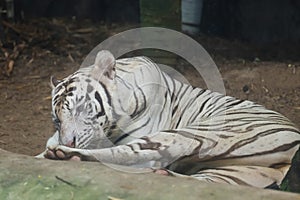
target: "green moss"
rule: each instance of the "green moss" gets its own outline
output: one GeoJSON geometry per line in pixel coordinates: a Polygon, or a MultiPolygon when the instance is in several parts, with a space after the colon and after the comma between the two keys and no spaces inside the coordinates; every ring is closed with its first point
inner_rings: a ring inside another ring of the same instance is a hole
{"type": "Polygon", "coordinates": [[[17,176],[9,176],[1,177],[1,184],[0,195],[0,199],[12,199],[16,200],[31,199],[49,199],[53,200],[68,199],[108,199],[108,196],[112,196],[120,198],[125,198],[130,195],[124,193],[118,194],[112,194],[109,192],[105,193],[105,192],[101,187],[97,188],[91,186],[90,183],[86,183],[83,185],[79,185],[80,181],[73,180],[68,184],[54,177],[43,177],[38,175],[34,178],[30,177],[25,179],[17,176]]]}
{"type": "Polygon", "coordinates": [[[299,199],[300,195],[289,193],[245,187],[232,186],[223,184],[211,184],[191,179],[160,176],[152,173],[138,174],[127,173],[122,171],[117,171],[99,163],[81,162],[54,161],[50,160],[38,160],[31,157],[18,155],[0,150],[0,199],[11,199],[15,200],[32,199],[92,199],[108,199],[112,197],[131,200],[140,199],[156,200],[157,199],[205,199],[209,200],[218,199],[230,199],[234,200],[243,199],[247,200],[254,199],[299,199]]]}

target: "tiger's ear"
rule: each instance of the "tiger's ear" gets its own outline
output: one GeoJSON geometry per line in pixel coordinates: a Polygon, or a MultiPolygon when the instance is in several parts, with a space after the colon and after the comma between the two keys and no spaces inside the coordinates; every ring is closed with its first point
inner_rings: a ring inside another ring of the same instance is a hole
{"type": "Polygon", "coordinates": [[[51,76],[50,79],[50,84],[52,89],[54,89],[61,81],[56,78],[57,77],[51,76]]]}
{"type": "Polygon", "coordinates": [[[100,81],[104,81],[108,79],[113,80],[115,77],[115,65],[116,61],[114,57],[110,52],[106,50],[103,50],[99,52],[98,53],[95,60],[94,67],[91,72],[92,77],[97,80],[100,81]]]}

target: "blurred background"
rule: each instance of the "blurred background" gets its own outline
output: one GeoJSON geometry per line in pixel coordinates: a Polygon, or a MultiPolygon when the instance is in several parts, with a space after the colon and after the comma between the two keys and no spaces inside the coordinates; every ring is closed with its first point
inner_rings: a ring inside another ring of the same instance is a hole
{"type": "Polygon", "coordinates": [[[90,19],[95,22],[102,22],[107,24],[118,23],[126,23],[139,24],[143,26],[162,26],[180,30],[180,25],[182,21],[192,24],[200,29],[202,33],[219,36],[230,39],[239,39],[259,44],[278,44],[286,42],[299,42],[300,24],[300,2],[296,0],[263,0],[259,1],[241,0],[230,0],[226,1],[216,0],[183,0],[181,9],[181,0],[166,0],[162,1],[156,0],[116,0],[112,1],[106,0],[75,0],[71,2],[68,0],[45,0],[41,1],[37,0],[1,0],[2,16],[17,21],[26,20],[43,17],[52,18],[62,17],[71,18],[79,20],[86,19],[90,19]],[[181,10],[185,19],[181,19],[181,10]],[[186,17],[186,13],[193,15],[186,17]],[[191,21],[193,17],[198,19],[191,21]]]}
{"type": "MultiPolygon", "coordinates": [[[[78,69],[85,56],[97,45],[102,41],[113,35],[132,28],[152,26],[163,27],[181,31],[189,35],[204,47],[215,61],[222,75],[227,94],[238,98],[251,100],[264,105],[283,114],[289,118],[299,127],[300,121],[300,1],[294,0],[147,0],[20,0],[0,0],[0,104],[2,117],[0,119],[0,148],[19,153],[30,155],[35,155],[43,150],[47,139],[54,131],[51,120],[51,105],[50,88],[48,82],[51,75],[62,78],[78,69]]],[[[124,56],[147,55],[156,61],[167,64],[176,69],[186,77],[192,85],[207,88],[203,81],[186,61],[168,52],[154,50],[133,52],[124,56]]],[[[295,163],[282,188],[284,190],[300,192],[300,154],[295,157],[295,163]]]]}

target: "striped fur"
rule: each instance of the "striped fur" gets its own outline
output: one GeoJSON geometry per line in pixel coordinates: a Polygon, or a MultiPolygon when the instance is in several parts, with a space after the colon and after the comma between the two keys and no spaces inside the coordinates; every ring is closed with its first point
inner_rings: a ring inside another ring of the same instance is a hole
{"type": "Polygon", "coordinates": [[[286,118],[280,114],[250,101],[237,99],[214,92],[190,86],[173,79],[161,71],[156,64],[144,57],[139,57],[116,60],[116,65],[112,55],[106,51],[100,51],[94,65],[86,68],[82,68],[55,85],[52,94],[53,119],[57,129],[55,135],[48,140],[47,148],[62,151],[69,155],[80,155],[82,160],[91,160],[124,165],[167,169],[172,174],[180,176],[184,175],[208,182],[226,183],[236,185],[246,185],[264,188],[272,186],[279,186],[291,164],[292,157],[299,148],[300,140],[299,130],[286,118]]]}

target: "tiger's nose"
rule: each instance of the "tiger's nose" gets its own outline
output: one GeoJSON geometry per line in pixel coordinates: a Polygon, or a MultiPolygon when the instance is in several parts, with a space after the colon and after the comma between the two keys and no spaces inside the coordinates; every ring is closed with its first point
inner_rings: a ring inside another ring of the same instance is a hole
{"type": "Polygon", "coordinates": [[[76,145],[75,141],[76,143],[76,137],[73,137],[73,140],[67,142],[66,145],[68,147],[75,148],[75,143],[76,145]]]}

